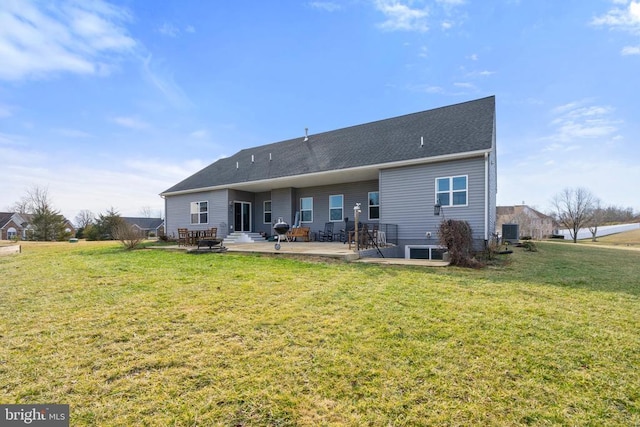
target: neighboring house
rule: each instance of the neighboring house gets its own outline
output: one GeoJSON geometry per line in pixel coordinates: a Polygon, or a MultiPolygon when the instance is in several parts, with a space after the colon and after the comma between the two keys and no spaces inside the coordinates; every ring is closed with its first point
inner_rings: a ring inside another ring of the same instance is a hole
{"type": "Polygon", "coordinates": [[[20,238],[23,238],[25,229],[27,225],[26,221],[17,213],[13,212],[0,212],[0,240],[8,240],[20,238]]]}
{"type": "MultiPolygon", "coordinates": [[[[28,240],[32,226],[32,215],[30,214],[10,212],[12,213],[0,213],[0,239],[5,240],[17,238],[24,240],[28,240]]],[[[64,217],[65,232],[72,236],[75,235],[76,230],[72,223],[64,217]]]]}
{"type": "Polygon", "coordinates": [[[502,236],[502,224],[518,224],[520,237],[530,237],[534,239],[541,239],[550,236],[554,233],[555,225],[553,218],[525,205],[518,205],[514,206],[498,206],[496,210],[497,214],[496,228],[495,232],[502,236]]]}
{"type": "Polygon", "coordinates": [[[165,201],[167,235],[177,235],[178,228],[201,229],[217,227],[219,236],[224,237],[233,232],[258,232],[273,234],[272,224],[280,217],[290,224],[299,216],[301,226],[310,227],[313,232],[323,230],[326,222],[337,223],[335,229],[345,228],[340,224],[347,218],[353,221],[355,204],[360,202],[362,210],[359,221],[379,224],[380,229],[398,230],[392,240],[399,247],[395,256],[403,256],[407,245],[437,246],[437,230],[442,219],[467,220],[471,225],[476,246],[480,248],[490,239],[495,229],[496,197],[496,149],[495,96],[463,103],[241,150],[233,156],[219,160],[161,193],[165,201]],[[442,207],[440,216],[434,216],[434,205],[438,202],[442,207]]]}
{"type": "Polygon", "coordinates": [[[146,236],[144,237],[150,237],[151,235],[158,236],[164,235],[164,220],[161,218],[132,217],[131,217],[123,217],[121,218],[130,224],[141,232],[146,236]]]}

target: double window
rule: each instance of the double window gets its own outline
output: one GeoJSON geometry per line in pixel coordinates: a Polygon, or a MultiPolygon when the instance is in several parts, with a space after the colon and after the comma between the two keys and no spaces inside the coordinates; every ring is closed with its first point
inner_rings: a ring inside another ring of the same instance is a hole
{"type": "Polygon", "coordinates": [[[379,196],[379,192],[368,192],[368,214],[370,220],[378,220],[380,217],[379,213],[380,207],[379,196]]]}
{"type": "Polygon", "coordinates": [[[313,222],[313,198],[311,197],[300,198],[300,204],[301,222],[313,222]]]}
{"type": "Polygon", "coordinates": [[[264,201],[263,208],[263,223],[266,224],[271,224],[272,220],[272,204],[270,200],[268,201],[264,201]]]}
{"type": "Polygon", "coordinates": [[[443,206],[466,206],[468,203],[468,177],[465,175],[461,176],[436,178],[436,202],[443,206]]]}
{"type": "Polygon", "coordinates": [[[344,201],[343,195],[329,195],[329,215],[330,221],[342,221],[344,216],[343,217],[344,208],[343,199],[344,201]]]}
{"type": "Polygon", "coordinates": [[[198,202],[191,202],[190,207],[191,224],[208,224],[208,201],[200,201],[198,202]]]}

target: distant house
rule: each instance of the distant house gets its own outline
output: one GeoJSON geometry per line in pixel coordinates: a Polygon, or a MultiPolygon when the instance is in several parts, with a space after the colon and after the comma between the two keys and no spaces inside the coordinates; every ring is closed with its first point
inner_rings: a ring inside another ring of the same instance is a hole
{"type": "MultiPolygon", "coordinates": [[[[15,239],[26,240],[30,239],[30,230],[33,230],[32,223],[32,215],[30,214],[11,212],[0,213],[0,239],[5,240],[15,239]]],[[[64,231],[71,236],[75,235],[76,230],[73,224],[68,219],[64,218],[64,231]]]]}
{"type": "Polygon", "coordinates": [[[476,246],[480,248],[489,240],[495,228],[496,200],[496,146],[495,97],[481,99],[317,134],[306,134],[301,137],[242,150],[230,157],[219,160],[164,191],[167,235],[177,235],[178,228],[201,230],[216,226],[220,237],[233,233],[273,233],[273,224],[280,217],[292,225],[297,217],[301,225],[316,233],[325,229],[325,223],[335,223],[334,230],[345,228],[344,221],[353,220],[356,203],[361,205],[360,221],[394,232],[386,234],[397,246],[399,255],[405,255],[405,247],[437,245],[437,229],[443,218],[467,220],[471,225],[476,246]],[[440,216],[435,216],[434,205],[441,205],[440,216]]]}
{"type": "Polygon", "coordinates": [[[496,209],[497,220],[495,233],[502,234],[502,224],[518,224],[520,237],[530,237],[534,239],[541,239],[552,235],[555,228],[555,223],[553,218],[525,205],[518,205],[514,206],[498,206],[496,209]]]}
{"type": "Polygon", "coordinates": [[[164,220],[161,218],[132,217],[131,217],[122,217],[123,221],[124,220],[145,235],[145,237],[155,236],[159,236],[164,235],[164,220]]]}
{"type": "Polygon", "coordinates": [[[14,239],[23,238],[25,229],[28,224],[26,222],[18,213],[12,212],[0,212],[0,240],[10,240],[14,239]]]}

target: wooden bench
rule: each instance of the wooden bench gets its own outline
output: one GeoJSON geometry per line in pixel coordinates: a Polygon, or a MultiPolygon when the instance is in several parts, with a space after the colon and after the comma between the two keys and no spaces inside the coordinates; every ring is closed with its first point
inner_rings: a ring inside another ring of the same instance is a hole
{"type": "Polygon", "coordinates": [[[297,238],[299,237],[303,239],[303,241],[308,242],[310,241],[310,227],[297,227],[295,228],[291,228],[287,233],[287,240],[289,241],[293,241],[297,238]]]}

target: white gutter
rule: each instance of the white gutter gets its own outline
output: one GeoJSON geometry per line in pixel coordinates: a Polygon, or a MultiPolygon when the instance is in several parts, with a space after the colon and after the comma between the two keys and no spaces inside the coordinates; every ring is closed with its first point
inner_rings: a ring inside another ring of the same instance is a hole
{"type": "Polygon", "coordinates": [[[221,185],[169,192],[160,193],[161,197],[186,194],[232,188],[237,189],[247,186],[255,185],[268,182],[275,188],[280,188],[275,185],[279,182],[296,181],[302,178],[311,178],[318,179],[332,174],[347,173],[355,173],[370,170],[377,170],[408,166],[441,162],[446,161],[477,157],[484,154],[486,160],[490,150],[479,150],[476,151],[438,156],[426,158],[421,158],[385,163],[341,169],[304,174],[285,176],[254,181],[236,182],[221,185]]]}
{"type": "Polygon", "coordinates": [[[484,182],[485,188],[485,208],[484,212],[485,220],[485,241],[489,240],[488,236],[489,230],[489,210],[490,206],[489,199],[489,154],[487,151],[485,154],[485,184],[484,182]]]}

